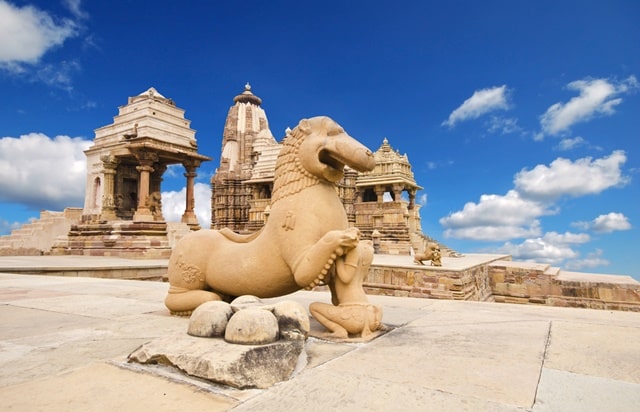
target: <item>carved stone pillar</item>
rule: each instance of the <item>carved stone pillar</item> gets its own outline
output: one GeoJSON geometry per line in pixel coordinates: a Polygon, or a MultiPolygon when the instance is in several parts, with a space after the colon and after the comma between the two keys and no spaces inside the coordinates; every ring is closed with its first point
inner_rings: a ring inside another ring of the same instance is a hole
{"type": "Polygon", "coordinates": [[[116,158],[110,155],[106,155],[101,157],[103,164],[104,183],[102,199],[102,207],[100,216],[100,220],[108,221],[117,219],[115,211],[116,207],[114,196],[114,184],[117,166],[118,163],[116,158]]]}
{"type": "Polygon", "coordinates": [[[408,191],[409,195],[409,202],[408,209],[411,210],[414,208],[415,204],[416,193],[416,189],[412,189],[408,191]]]}
{"type": "Polygon", "coordinates": [[[377,202],[380,207],[384,201],[384,196],[385,188],[382,186],[375,186],[375,192],[377,196],[377,202]]]}
{"type": "Polygon", "coordinates": [[[392,187],[392,188],[394,195],[394,201],[399,202],[401,199],[403,189],[404,191],[404,186],[398,184],[394,184],[392,187]]]}
{"type": "Polygon", "coordinates": [[[152,209],[151,211],[155,221],[164,221],[162,210],[161,193],[161,189],[162,177],[167,168],[168,167],[164,164],[157,163],[152,166],[154,170],[150,177],[150,197],[154,200],[150,206],[152,209]]]}
{"type": "Polygon", "coordinates": [[[197,177],[197,173],[195,171],[198,166],[198,162],[189,162],[183,164],[186,170],[184,174],[186,178],[186,205],[184,214],[182,216],[181,221],[188,224],[193,225],[198,225],[198,221],[196,216],[194,212],[195,204],[194,191],[194,187],[195,177],[197,177]]]}
{"type": "Polygon", "coordinates": [[[153,165],[158,159],[157,153],[143,152],[135,154],[139,164],[136,168],[139,174],[138,204],[133,219],[135,221],[154,221],[154,217],[151,208],[149,195],[150,193],[150,175],[154,170],[153,165]]]}

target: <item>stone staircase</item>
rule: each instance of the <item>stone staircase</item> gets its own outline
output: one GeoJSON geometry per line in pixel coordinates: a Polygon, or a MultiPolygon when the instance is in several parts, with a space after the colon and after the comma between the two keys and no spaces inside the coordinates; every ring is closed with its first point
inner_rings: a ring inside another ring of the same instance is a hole
{"type": "Polygon", "coordinates": [[[11,234],[0,237],[0,256],[25,256],[44,255],[49,254],[52,247],[60,236],[66,236],[72,224],[75,224],[80,221],[82,213],[82,208],[67,208],[63,211],[41,211],[40,218],[28,223],[17,229],[13,230],[11,234]]]}

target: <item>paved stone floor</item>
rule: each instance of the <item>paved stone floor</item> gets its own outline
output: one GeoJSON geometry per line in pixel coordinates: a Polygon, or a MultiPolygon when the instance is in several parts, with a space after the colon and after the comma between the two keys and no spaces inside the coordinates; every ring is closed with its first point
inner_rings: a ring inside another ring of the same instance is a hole
{"type": "MultiPolygon", "coordinates": [[[[167,283],[126,280],[10,274],[0,274],[0,410],[31,411],[227,411],[324,411],[328,410],[363,411],[484,411],[640,411],[640,313],[371,296],[371,301],[384,307],[384,323],[393,330],[367,344],[333,343],[311,338],[306,345],[307,365],[291,379],[264,390],[237,390],[186,377],[166,367],[127,364],[126,356],[141,344],[165,334],[186,330],[188,320],[169,316],[162,302],[167,289],[167,283]]],[[[299,292],[287,297],[306,305],[314,300],[330,301],[325,292],[299,292]]]]}

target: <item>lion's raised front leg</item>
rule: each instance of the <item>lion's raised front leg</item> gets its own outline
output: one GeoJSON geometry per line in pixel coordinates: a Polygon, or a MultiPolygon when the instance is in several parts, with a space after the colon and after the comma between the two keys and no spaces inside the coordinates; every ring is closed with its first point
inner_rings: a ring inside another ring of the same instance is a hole
{"type": "Polygon", "coordinates": [[[311,289],[319,285],[329,274],[337,258],[343,255],[357,246],[361,234],[357,228],[350,228],[345,230],[336,230],[326,233],[319,241],[306,251],[305,255],[301,259],[293,268],[293,273],[296,284],[303,288],[311,289]]]}

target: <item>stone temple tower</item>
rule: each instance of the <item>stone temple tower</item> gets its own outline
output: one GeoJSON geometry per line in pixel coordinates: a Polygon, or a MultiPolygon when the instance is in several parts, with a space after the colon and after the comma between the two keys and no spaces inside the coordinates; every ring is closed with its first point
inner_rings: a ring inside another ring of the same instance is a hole
{"type": "Polygon", "coordinates": [[[211,181],[212,193],[212,211],[211,228],[216,229],[227,227],[237,232],[244,232],[248,230],[250,203],[252,196],[252,188],[244,183],[252,177],[254,165],[261,153],[260,148],[277,144],[269,128],[266,112],[261,107],[262,100],[251,92],[251,86],[247,83],[243,92],[234,98],[234,104],[229,110],[224,128],[220,164],[211,181]]]}

